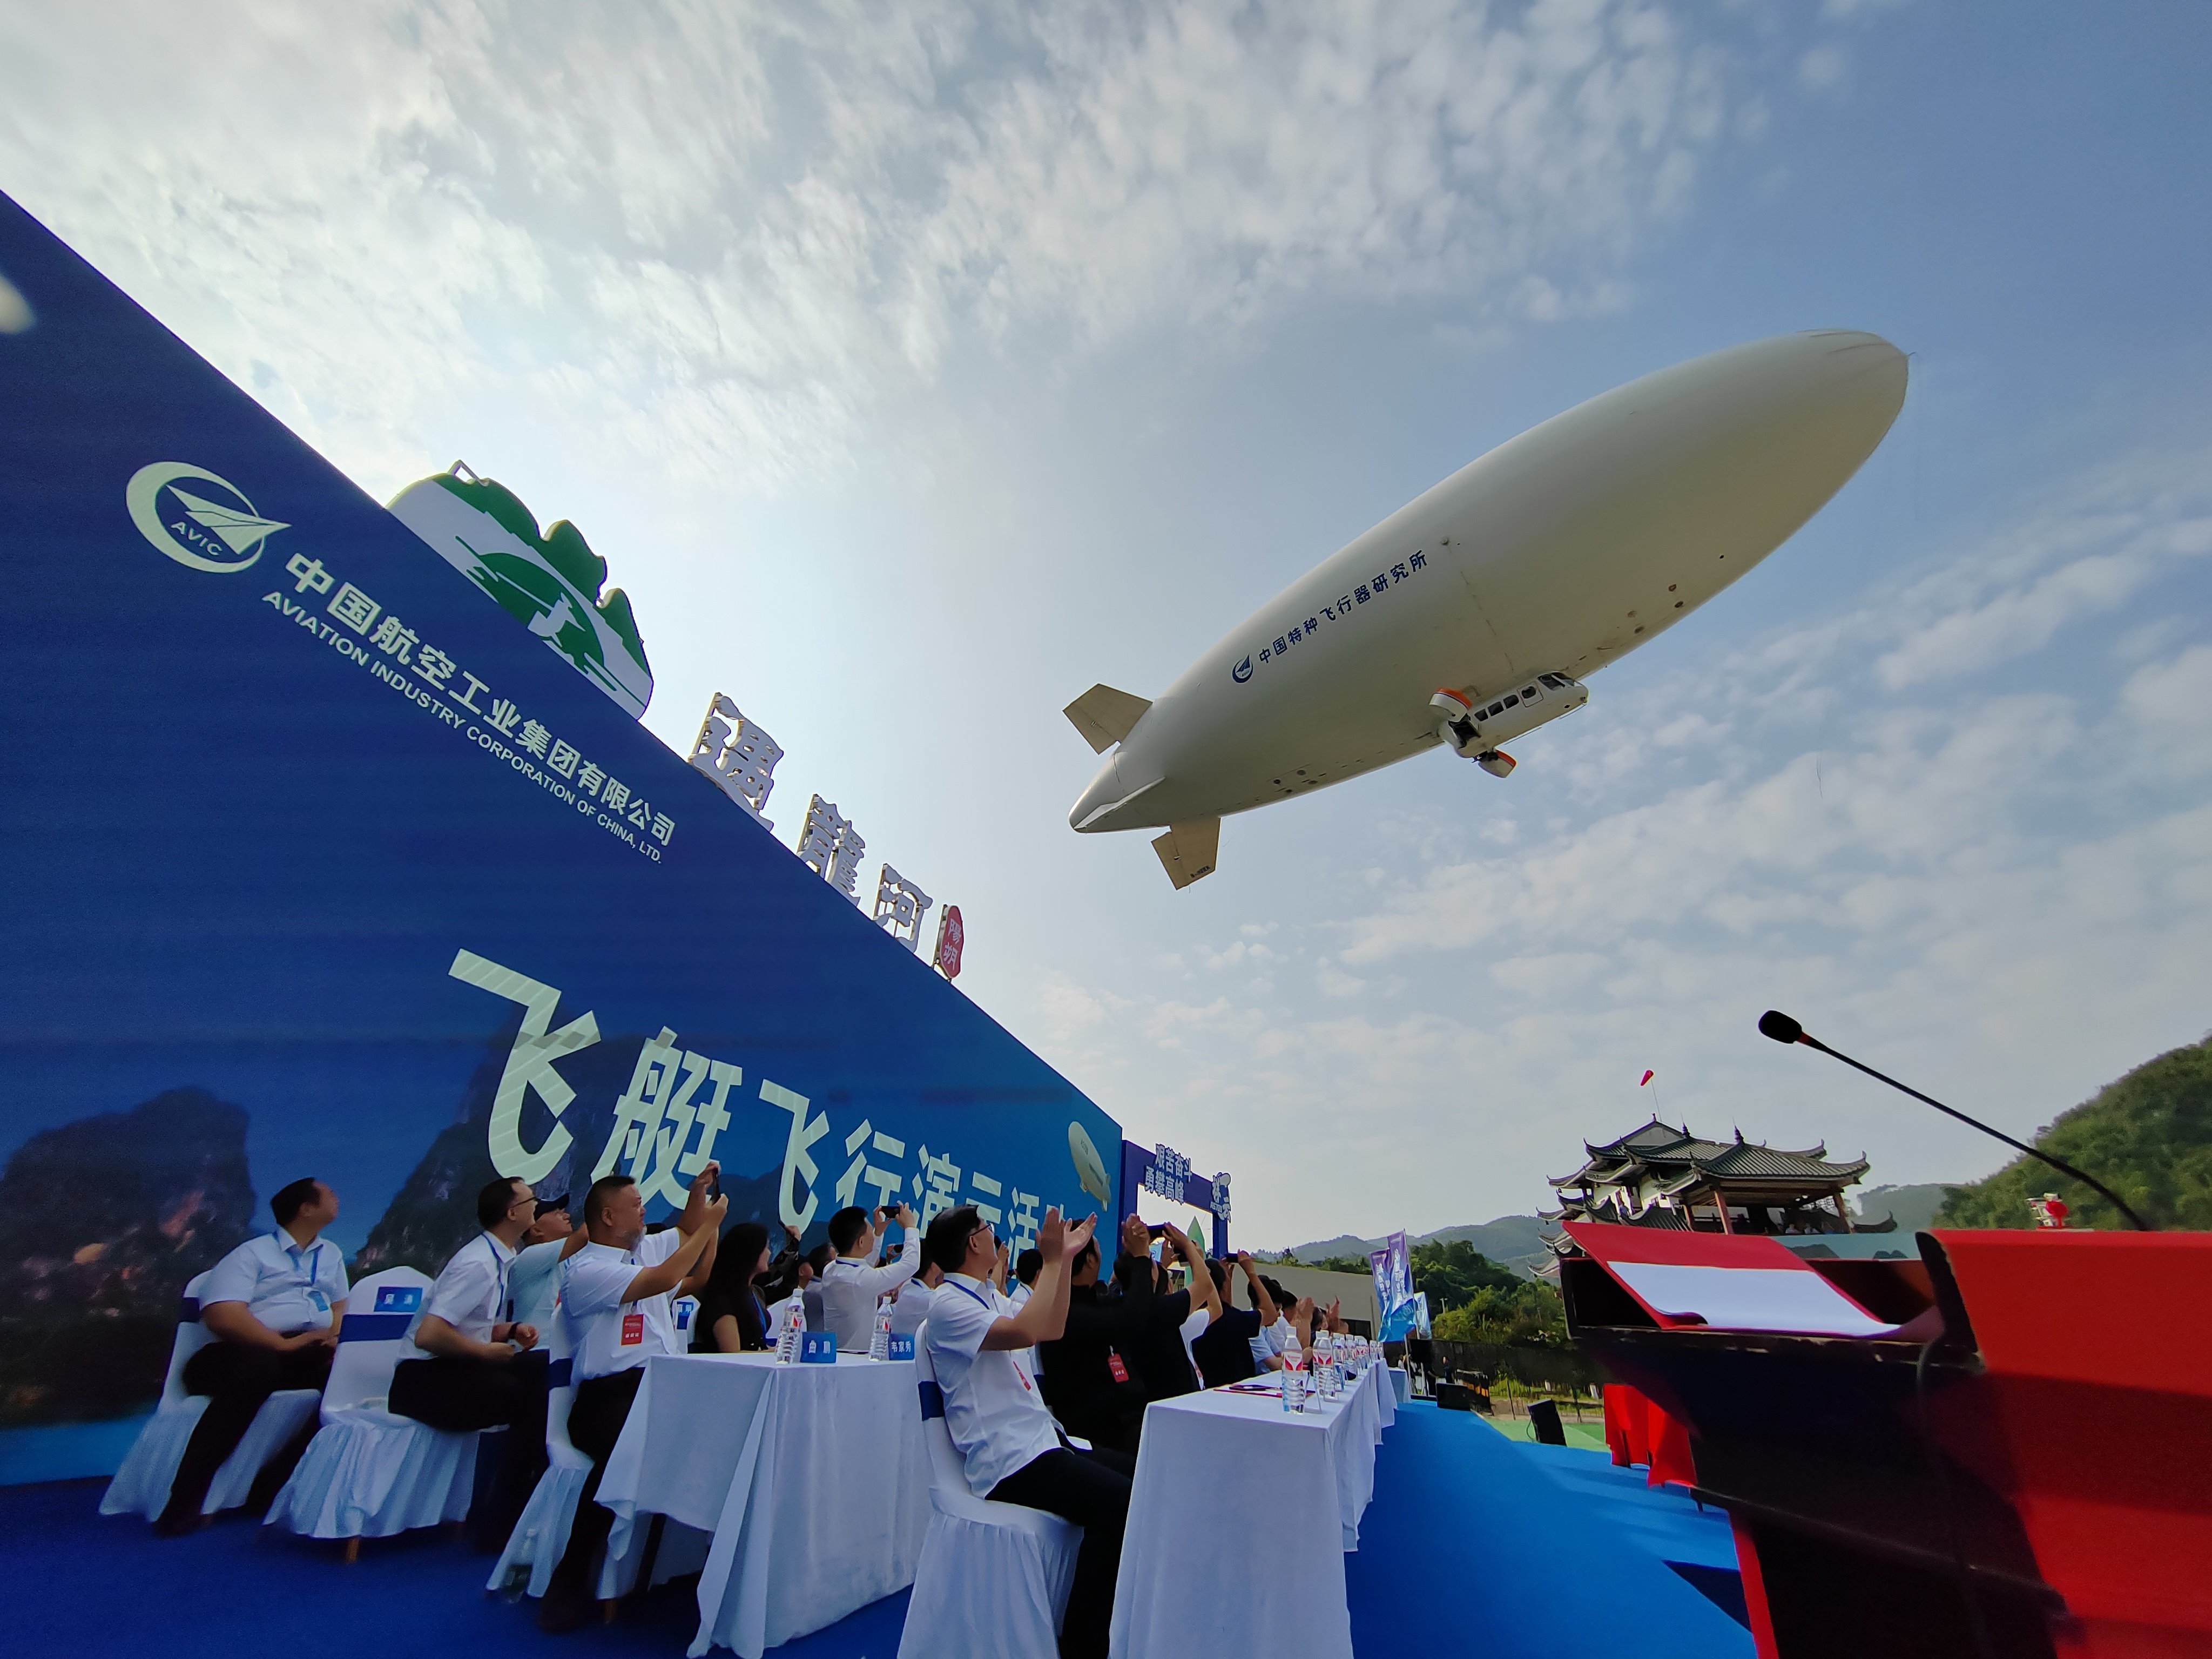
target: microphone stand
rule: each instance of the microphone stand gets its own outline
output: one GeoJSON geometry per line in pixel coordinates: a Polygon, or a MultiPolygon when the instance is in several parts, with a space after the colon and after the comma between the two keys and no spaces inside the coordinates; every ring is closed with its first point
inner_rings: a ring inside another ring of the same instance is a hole
{"type": "Polygon", "coordinates": [[[2111,1202],[2136,1229],[2148,1232],[2156,1231],[2106,1185],[2066,1161],[1955,1109],[1832,1048],[1807,1033],[1796,1019],[1771,1009],[1760,1017],[1759,1030],[1768,1038],[1784,1044],[1802,1044],[1830,1056],[2046,1164],[2091,1188],[2111,1202]]]}

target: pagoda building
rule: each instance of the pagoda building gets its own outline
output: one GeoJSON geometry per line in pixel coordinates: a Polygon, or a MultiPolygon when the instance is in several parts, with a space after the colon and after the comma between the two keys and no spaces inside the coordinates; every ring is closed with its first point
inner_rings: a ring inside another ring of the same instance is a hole
{"type": "Polygon", "coordinates": [[[1847,1163],[1828,1162],[1825,1144],[1802,1152],[1777,1149],[1736,1136],[1729,1143],[1704,1139],[1656,1119],[1610,1143],[1584,1145],[1589,1159],[1578,1171],[1551,1181],[1561,1207],[1541,1214],[1544,1221],[1584,1220],[1686,1231],[1778,1235],[1889,1231],[1894,1219],[1854,1223],[1844,1205],[1844,1190],[1861,1181],[1869,1167],[1864,1158],[1847,1163]]]}

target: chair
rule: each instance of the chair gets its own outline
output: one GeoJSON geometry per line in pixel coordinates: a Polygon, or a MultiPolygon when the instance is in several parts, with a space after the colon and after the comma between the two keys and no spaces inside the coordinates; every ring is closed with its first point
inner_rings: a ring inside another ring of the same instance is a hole
{"type": "MultiPolygon", "coordinates": [[[[542,1599],[565,1549],[579,1499],[591,1468],[590,1460],[574,1446],[568,1435],[568,1419],[576,1391],[571,1378],[573,1337],[564,1314],[556,1310],[546,1340],[550,1363],[546,1428],[548,1462],[486,1583],[488,1591],[523,1593],[542,1599]]],[[[597,1599],[608,1602],[627,1595],[636,1581],[649,1528],[633,1528],[629,1546],[620,1557],[602,1563],[597,1599]]]]}
{"type": "MultiPolygon", "coordinates": [[[[190,1438],[208,1404],[207,1397],[186,1393],[182,1377],[190,1358],[214,1338],[201,1322],[198,1297],[208,1274],[203,1272],[187,1283],[164,1386],[156,1411],[138,1436],[105,1493],[100,1507],[102,1514],[139,1513],[149,1521],[157,1519],[168,1502],[173,1481],[190,1438]]],[[[204,1516],[245,1504],[263,1467],[289,1443],[312,1419],[321,1397],[316,1390],[282,1390],[269,1396],[238,1445],[216,1473],[202,1508],[204,1516]]]]}
{"type": "Polygon", "coordinates": [[[264,1522],[307,1537],[348,1540],[347,1559],[354,1559],[362,1537],[380,1537],[465,1519],[472,1492],[477,1432],[441,1431],[390,1412],[386,1406],[396,1366],[419,1355],[410,1340],[433,1282],[416,1269],[400,1267],[372,1275],[354,1286],[321,1407],[321,1426],[268,1511],[264,1522]]]}
{"type": "Polygon", "coordinates": [[[919,1560],[897,1659],[1048,1659],[1058,1651],[1058,1632],[1072,1582],[1083,1528],[1048,1512],[975,1498],[966,1483],[962,1457],[951,1441],[927,1340],[927,1321],[916,1333],[915,1370],[931,1474],[931,1518],[919,1560]]]}

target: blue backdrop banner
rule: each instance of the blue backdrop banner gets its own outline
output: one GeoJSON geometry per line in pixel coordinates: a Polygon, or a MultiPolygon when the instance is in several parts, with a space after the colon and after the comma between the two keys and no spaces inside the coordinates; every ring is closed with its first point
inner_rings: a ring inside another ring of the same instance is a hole
{"type": "Polygon", "coordinates": [[[1118,1183],[1119,1126],[834,890],[402,525],[4,198],[0,198],[0,276],[28,302],[30,326],[0,337],[0,538],[10,648],[0,659],[6,902],[0,942],[0,1430],[83,1422],[143,1410],[158,1393],[184,1282],[261,1226],[276,1187],[313,1173],[340,1192],[336,1238],[359,1272],[406,1262],[432,1273],[474,1231],[473,1194],[498,1171],[578,1196],[597,1172],[634,1174],[660,1217],[708,1156],[720,1160],[732,1218],[792,1222],[814,1240],[839,1205],[901,1197],[927,1211],[969,1201],[1025,1243],[1047,1206],[1100,1210],[1118,1183]]]}

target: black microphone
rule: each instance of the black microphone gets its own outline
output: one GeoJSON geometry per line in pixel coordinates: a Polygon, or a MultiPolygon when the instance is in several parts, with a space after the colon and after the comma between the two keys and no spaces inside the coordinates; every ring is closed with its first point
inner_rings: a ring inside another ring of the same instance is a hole
{"type": "Polygon", "coordinates": [[[1761,1034],[1784,1045],[1802,1044],[1830,1056],[2043,1163],[2090,1188],[2108,1200],[2137,1231],[2155,1231],[2122,1199],[2094,1177],[2044,1150],[2015,1139],[1980,1121],[1947,1105],[1832,1048],[1807,1033],[1797,1020],[1778,1011],[1766,1010],[1757,1024],[1761,1034]]]}

